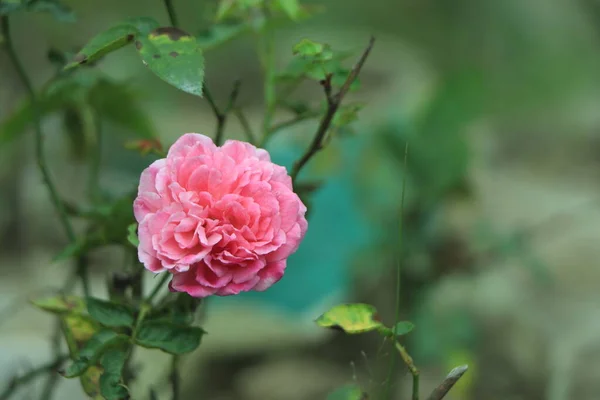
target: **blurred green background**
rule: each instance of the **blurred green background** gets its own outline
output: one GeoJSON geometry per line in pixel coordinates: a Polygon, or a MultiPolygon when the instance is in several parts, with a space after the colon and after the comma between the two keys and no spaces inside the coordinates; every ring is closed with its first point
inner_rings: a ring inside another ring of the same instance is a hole
{"type": "MultiPolygon", "coordinates": [[[[324,399],[330,389],[355,380],[375,394],[382,388],[394,351],[374,334],[352,337],[317,330],[312,321],[330,306],[344,300],[374,303],[387,323],[394,321],[396,258],[402,257],[401,318],[413,321],[417,327],[405,340],[421,371],[424,394],[437,385],[452,367],[466,362],[472,368],[447,398],[468,399],[597,399],[600,392],[600,246],[600,204],[597,200],[600,156],[600,2],[594,0],[370,0],[307,1],[325,8],[310,20],[282,25],[276,37],[276,63],[282,67],[292,58],[292,44],[305,37],[359,54],[372,34],[378,41],[361,77],[361,89],[350,96],[366,104],[350,133],[337,135],[326,150],[313,159],[303,179],[324,179],[324,185],[312,196],[308,235],[281,282],[264,293],[209,300],[205,318],[207,335],[199,351],[186,358],[183,368],[185,399],[286,400],[324,399]],[[398,221],[403,177],[407,182],[402,244],[398,239],[398,221]],[[410,147],[407,168],[403,165],[406,140],[410,147]]],[[[28,307],[25,299],[61,285],[68,265],[50,261],[66,243],[34,162],[31,126],[25,134],[0,148],[0,384],[48,359],[51,319],[28,307]]],[[[105,190],[120,194],[134,187],[141,171],[155,158],[126,150],[122,143],[135,137],[132,131],[155,131],[167,146],[185,131],[212,134],[216,122],[207,103],[167,85],[141,65],[134,51],[126,47],[97,64],[101,72],[127,85],[127,94],[110,100],[103,126],[106,135],[100,180],[105,190]],[[131,108],[130,94],[138,105],[131,108]]],[[[59,23],[46,15],[18,14],[12,23],[17,49],[39,89],[56,71],[46,57],[49,48],[75,52],[98,32],[127,17],[150,16],[169,24],[162,1],[66,1],[78,15],[75,23],[59,23]]],[[[262,77],[252,38],[245,35],[206,53],[206,79],[218,102],[224,103],[235,79],[243,80],[239,101],[257,131],[263,112],[262,77]]],[[[48,159],[62,195],[72,202],[85,198],[86,165],[70,146],[60,113],[44,118],[48,159]]],[[[316,122],[307,122],[280,132],[268,147],[275,161],[289,167],[312,138],[316,122]]],[[[141,380],[134,390],[134,399],[146,399],[149,384],[167,398],[167,356],[150,351],[139,354],[141,380]]],[[[26,94],[4,52],[0,52],[0,121],[10,120],[19,110],[26,94]]],[[[184,29],[196,35],[209,26],[216,1],[179,1],[174,1],[184,29]]],[[[121,253],[108,248],[93,255],[94,294],[102,297],[105,276],[122,265],[121,253]]],[[[409,398],[409,375],[401,368],[393,375],[395,399],[409,398]]],[[[64,381],[55,397],[68,400],[84,398],[76,381],[64,381]]],[[[316,102],[322,100],[316,83],[301,86],[297,97],[316,102]]],[[[227,124],[227,138],[243,138],[241,126],[233,119],[227,124]]],[[[14,398],[37,398],[41,385],[32,385],[14,398]]]]}

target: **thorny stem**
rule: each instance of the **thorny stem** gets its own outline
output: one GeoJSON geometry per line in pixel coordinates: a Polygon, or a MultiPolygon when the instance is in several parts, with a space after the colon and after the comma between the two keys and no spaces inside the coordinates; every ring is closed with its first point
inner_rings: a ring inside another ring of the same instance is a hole
{"type": "Polygon", "coordinates": [[[344,83],[337,94],[331,94],[331,77],[323,81],[323,84],[328,102],[328,106],[326,112],[321,121],[311,144],[299,160],[294,163],[291,174],[292,182],[295,182],[300,171],[313,156],[324,147],[323,143],[327,132],[340,105],[350,88],[351,84],[355,81],[359,74],[371,51],[375,41],[374,37],[371,37],[370,41],[358,62],[353,67],[344,83]]]}
{"type": "Polygon", "coordinates": [[[457,382],[464,374],[468,369],[468,365],[464,365],[452,369],[445,379],[430,395],[426,400],[439,400],[443,399],[446,395],[457,382]]]}
{"type": "Polygon", "coordinates": [[[0,395],[0,400],[8,400],[12,396],[19,386],[27,384],[41,375],[54,371],[59,368],[61,364],[69,358],[67,355],[59,355],[55,359],[32,370],[21,376],[11,379],[6,388],[0,395]]]}

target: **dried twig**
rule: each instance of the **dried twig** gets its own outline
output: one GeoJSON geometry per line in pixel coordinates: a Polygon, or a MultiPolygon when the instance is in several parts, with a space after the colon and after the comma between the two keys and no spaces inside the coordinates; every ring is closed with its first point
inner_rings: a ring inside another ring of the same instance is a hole
{"type": "Polygon", "coordinates": [[[450,371],[450,372],[445,379],[430,395],[426,400],[439,400],[443,399],[446,395],[457,382],[464,374],[468,369],[468,365],[462,365],[464,366],[459,366],[450,371]]]}

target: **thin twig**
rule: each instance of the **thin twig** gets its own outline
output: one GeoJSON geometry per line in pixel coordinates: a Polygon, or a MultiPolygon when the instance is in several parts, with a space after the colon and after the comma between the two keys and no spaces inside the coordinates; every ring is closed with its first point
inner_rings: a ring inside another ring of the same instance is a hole
{"type": "Polygon", "coordinates": [[[222,144],[225,125],[229,114],[232,109],[233,109],[239,93],[241,82],[239,79],[234,82],[233,88],[230,94],[227,105],[222,113],[216,108],[214,108],[215,114],[217,118],[217,127],[215,137],[215,143],[218,147],[222,144]]]}
{"type": "Polygon", "coordinates": [[[179,364],[180,358],[176,355],[172,356],[171,370],[169,376],[172,388],[172,400],[179,400],[180,398],[181,387],[179,369],[179,364]]]}
{"type": "MultiPolygon", "coordinates": [[[[36,161],[44,182],[48,189],[50,197],[65,231],[68,239],[72,243],[76,239],[73,227],[70,222],[63,203],[59,196],[55,185],[51,177],[46,161],[44,153],[44,137],[41,124],[41,115],[38,100],[31,81],[26,73],[13,45],[8,16],[2,16],[1,20],[2,24],[2,34],[8,55],[19,77],[26,89],[31,102],[35,135],[35,151],[36,161]]],[[[84,291],[87,292],[89,288],[87,281],[87,275],[85,269],[85,264],[78,261],[75,266],[75,274],[80,277],[83,285],[84,291]]],[[[51,398],[56,382],[57,377],[53,373],[48,378],[43,395],[46,398],[51,398]]],[[[56,328],[54,333],[52,350],[58,360],[60,348],[60,329],[56,328]]],[[[71,280],[68,281],[70,286],[71,280]]]]}
{"type": "Polygon", "coordinates": [[[167,272],[163,274],[163,275],[157,283],[148,297],[145,301],[146,303],[150,305],[166,281],[170,278],[171,274],[167,272]]]}
{"type": "MultiPolygon", "coordinates": [[[[4,391],[0,395],[0,400],[8,400],[20,386],[27,384],[41,375],[57,370],[63,362],[70,358],[66,355],[60,355],[54,359],[50,362],[42,365],[32,370],[21,376],[11,379],[4,391]]],[[[58,375],[57,373],[52,375],[58,375]]]]}
{"type": "Polygon", "coordinates": [[[164,0],[165,2],[165,6],[166,6],[169,17],[170,22],[173,27],[177,27],[179,26],[177,18],[174,7],[172,1],[173,0],[164,0]]]}
{"type": "Polygon", "coordinates": [[[320,114],[320,112],[314,111],[309,111],[311,112],[302,113],[291,119],[274,125],[271,129],[270,134],[271,135],[280,130],[297,124],[306,120],[318,117],[320,114]]]}
{"type": "MultiPolygon", "coordinates": [[[[276,110],[277,102],[276,84],[275,57],[274,39],[273,32],[267,28],[261,37],[261,45],[260,52],[261,64],[264,76],[264,86],[263,88],[265,104],[265,110],[263,122],[263,130],[262,134],[264,139],[270,135],[272,120],[276,110]]],[[[269,16],[269,10],[265,7],[264,11],[267,17],[269,16]]]]}
{"type": "Polygon", "coordinates": [[[92,113],[93,123],[93,131],[95,138],[95,144],[89,168],[89,178],[88,195],[91,201],[95,202],[99,199],[100,193],[100,171],[102,160],[102,150],[103,136],[101,118],[97,113],[92,113]]]}
{"type": "Polygon", "coordinates": [[[37,96],[21,62],[15,51],[10,30],[8,16],[2,16],[2,33],[7,52],[11,61],[27,91],[31,101],[35,134],[35,150],[36,160],[43,179],[48,189],[51,199],[70,242],[75,241],[75,235],[57,190],[51,178],[44,155],[44,140],[41,125],[41,118],[37,96]]]}
{"type": "Polygon", "coordinates": [[[242,110],[238,108],[233,111],[242,126],[242,127],[247,138],[250,143],[255,144],[256,142],[256,136],[255,136],[251,127],[245,115],[242,110]]]}
{"type": "Polygon", "coordinates": [[[204,82],[203,87],[203,94],[210,106],[214,114],[217,119],[218,120],[221,113],[206,83],[207,82],[204,82]]]}
{"type": "Polygon", "coordinates": [[[321,121],[311,144],[300,159],[294,163],[291,174],[292,182],[295,182],[300,171],[311,158],[319,151],[323,148],[323,142],[335,115],[344,97],[349,90],[352,83],[356,80],[372,49],[375,41],[374,37],[371,37],[370,41],[358,62],[353,67],[344,83],[337,94],[331,95],[328,88],[331,82],[326,79],[323,83],[328,100],[328,105],[327,110],[321,121]]]}
{"type": "Polygon", "coordinates": [[[445,379],[430,395],[426,400],[439,400],[443,399],[446,395],[457,382],[466,372],[468,369],[468,365],[463,365],[452,369],[445,379]]]}
{"type": "MultiPolygon", "coordinates": [[[[406,183],[407,179],[409,142],[407,140],[405,144],[404,159],[403,163],[404,165],[402,183],[401,197],[398,228],[398,251],[396,267],[396,298],[394,327],[396,327],[400,319],[401,286],[401,263],[403,240],[403,223],[405,200],[406,183]]],[[[394,372],[396,359],[395,357],[391,357],[390,366],[388,376],[388,383],[387,387],[388,395],[391,395],[391,380],[394,372]]]]}
{"type": "Polygon", "coordinates": [[[396,340],[395,346],[404,362],[407,366],[413,378],[412,391],[412,400],[419,400],[419,372],[415,365],[411,357],[403,346],[396,340]]]}

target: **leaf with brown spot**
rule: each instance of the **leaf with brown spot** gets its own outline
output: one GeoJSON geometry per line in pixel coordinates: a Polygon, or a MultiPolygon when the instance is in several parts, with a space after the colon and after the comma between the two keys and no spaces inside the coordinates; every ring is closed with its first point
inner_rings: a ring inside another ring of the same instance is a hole
{"type": "Polygon", "coordinates": [[[204,59],[202,50],[194,37],[179,29],[170,27],[162,27],[154,30],[146,36],[141,36],[137,39],[141,45],[138,50],[144,64],[161,79],[185,92],[202,97],[202,93],[204,74],[204,59]]]}
{"type": "Polygon", "coordinates": [[[93,37],[75,57],[73,61],[65,66],[66,70],[98,59],[109,53],[119,49],[132,42],[139,36],[145,35],[157,27],[158,23],[154,19],[143,17],[126,20],[93,37]]]}

